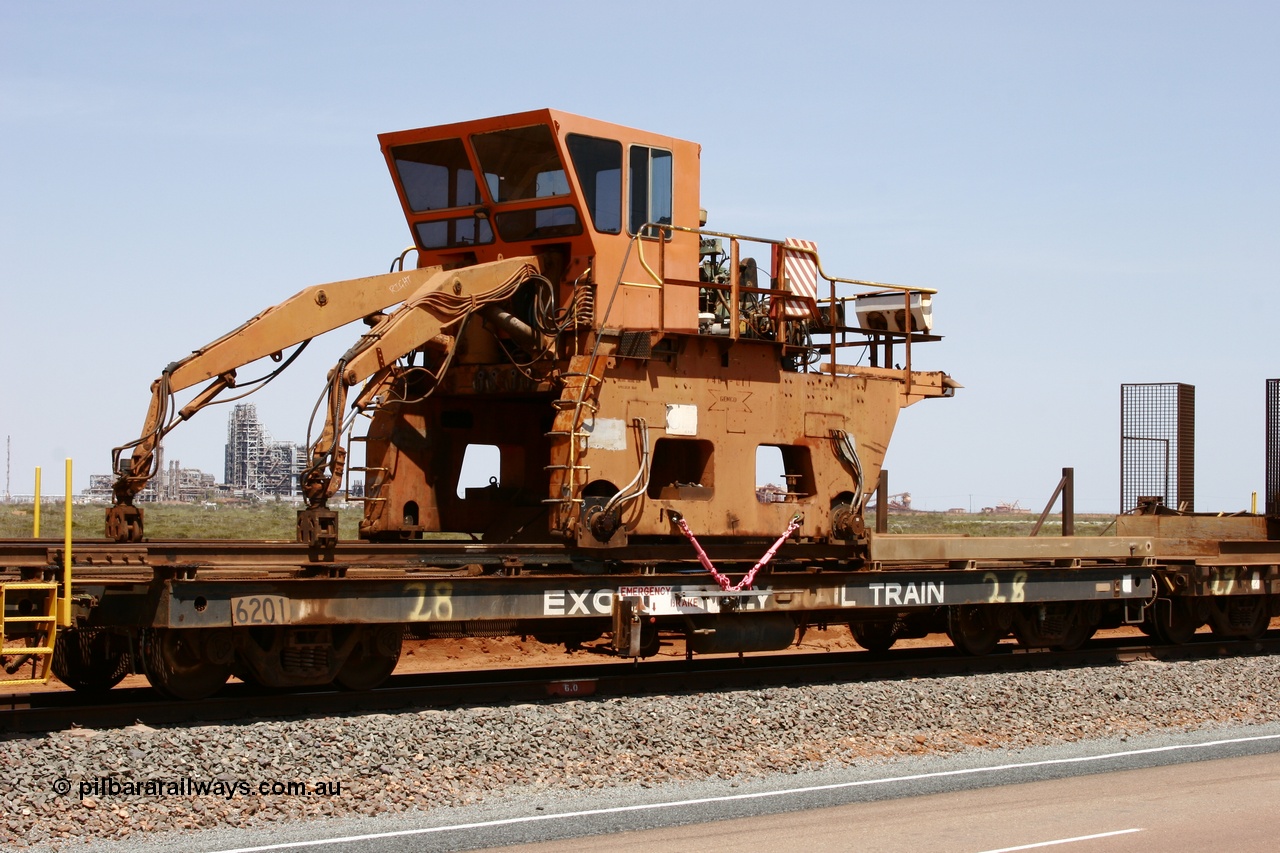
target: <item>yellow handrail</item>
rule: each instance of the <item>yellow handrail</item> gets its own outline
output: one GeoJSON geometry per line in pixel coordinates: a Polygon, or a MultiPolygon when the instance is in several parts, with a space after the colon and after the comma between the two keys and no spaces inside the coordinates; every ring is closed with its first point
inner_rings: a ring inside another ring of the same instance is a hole
{"type": "Polygon", "coordinates": [[[65,490],[64,551],[63,584],[63,593],[60,604],[59,625],[63,627],[71,627],[72,555],[72,497],[73,493],[72,478],[72,458],[67,458],[65,462],[66,477],[65,490]]]}

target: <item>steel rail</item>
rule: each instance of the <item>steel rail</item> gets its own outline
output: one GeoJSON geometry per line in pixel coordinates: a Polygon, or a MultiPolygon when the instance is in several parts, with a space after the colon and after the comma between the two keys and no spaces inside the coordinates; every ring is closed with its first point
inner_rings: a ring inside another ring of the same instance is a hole
{"type": "MultiPolygon", "coordinates": [[[[561,574],[600,573],[601,566],[614,565],[627,568],[609,574],[629,575],[664,564],[678,566],[696,563],[696,556],[684,541],[634,542],[624,551],[588,551],[567,543],[490,544],[460,539],[375,543],[350,540],[322,550],[294,541],[268,540],[184,539],[123,543],[103,539],[76,540],[71,564],[77,578],[109,580],[116,577],[135,579],[141,574],[179,570],[192,574],[202,570],[293,571],[305,574],[351,569],[382,570],[397,574],[431,567],[445,569],[476,565],[514,575],[519,570],[561,574]]],[[[1111,566],[1125,563],[1128,552],[1110,541],[1087,537],[1071,541],[1021,538],[1016,541],[977,538],[950,542],[943,537],[930,544],[933,552],[921,551],[923,537],[902,537],[902,544],[888,536],[873,540],[872,564],[876,570],[925,570],[955,568],[958,558],[972,558],[964,568],[1053,566],[1054,561],[1070,555],[1085,565],[1111,566]]],[[[0,571],[37,571],[63,565],[64,541],[51,539],[0,539],[0,571]]],[[[786,553],[776,561],[781,571],[824,563],[848,572],[863,565],[848,545],[799,541],[788,542],[786,553]]],[[[754,563],[772,540],[760,537],[704,540],[717,561],[754,563]]],[[[1280,555],[1259,553],[1257,559],[1280,555]]]]}
{"type": "MultiPolygon", "coordinates": [[[[622,562],[621,555],[586,552],[565,543],[488,544],[464,540],[419,540],[393,543],[341,542],[319,554],[303,542],[260,540],[164,540],[131,544],[120,544],[96,538],[75,542],[75,568],[109,570],[147,566],[186,565],[283,567],[334,563],[346,565],[461,565],[486,562],[496,564],[514,560],[524,564],[568,564],[581,561],[622,562]]],[[[43,568],[61,561],[62,540],[0,539],[0,568],[43,568]]],[[[641,542],[627,549],[625,562],[682,561],[694,559],[687,545],[682,542],[648,544],[641,542]]],[[[758,559],[763,537],[716,543],[716,552],[730,559],[758,559]]],[[[806,559],[847,559],[851,556],[847,546],[794,545],[806,559]]]]}

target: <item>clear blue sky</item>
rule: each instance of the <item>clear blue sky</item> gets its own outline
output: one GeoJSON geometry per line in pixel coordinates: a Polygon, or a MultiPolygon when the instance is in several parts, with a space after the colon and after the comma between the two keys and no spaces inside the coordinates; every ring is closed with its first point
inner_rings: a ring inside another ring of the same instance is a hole
{"type": "MultiPolygon", "coordinates": [[[[110,448],[138,435],[152,382],[162,367],[306,285],[379,272],[410,240],[376,144],[376,133],[549,106],[701,142],[704,199],[712,228],[817,241],[828,271],[937,288],[936,327],[947,339],[917,352],[917,367],[948,370],[966,387],[954,398],[905,410],[888,461],[894,487],[931,509],[1016,499],[1040,507],[1066,464],[1076,466],[1079,509],[1117,509],[1119,383],[1181,380],[1198,386],[1198,509],[1242,509],[1263,482],[1263,380],[1280,374],[1273,329],[1280,272],[1279,7],[1272,3],[1081,2],[1066,4],[1011,2],[629,4],[492,2],[484,4],[37,3],[0,0],[0,320],[7,359],[0,373],[0,436],[12,436],[13,493],[28,493],[36,464],[60,490],[62,458],[75,457],[78,489],[109,466],[110,448]]],[[[313,346],[283,381],[252,399],[276,438],[300,441],[325,373],[356,332],[313,346]]],[[[168,440],[167,457],[221,475],[227,409],[205,411],[168,440]]]]}

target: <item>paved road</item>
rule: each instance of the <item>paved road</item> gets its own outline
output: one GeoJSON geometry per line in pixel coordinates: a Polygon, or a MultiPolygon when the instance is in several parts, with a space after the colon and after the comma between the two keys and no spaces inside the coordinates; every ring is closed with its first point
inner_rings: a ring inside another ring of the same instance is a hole
{"type": "Polygon", "coordinates": [[[399,817],[283,825],[270,832],[226,830],[183,836],[179,848],[168,838],[128,848],[156,853],[268,853],[366,853],[397,853],[499,849],[531,853],[551,851],[641,851],[645,853],[762,850],[992,853],[1026,849],[1084,853],[1280,850],[1280,724],[1210,732],[1162,734],[1127,741],[1087,742],[1010,754],[992,750],[947,757],[934,756],[735,784],[721,781],[651,789],[624,789],[572,795],[518,791],[484,805],[399,817]]]}
{"type": "Polygon", "coordinates": [[[881,801],[660,829],[500,848],[521,853],[547,853],[571,849],[577,853],[739,853],[746,850],[883,853],[929,851],[967,853],[1049,848],[1076,853],[1187,853],[1209,851],[1276,851],[1280,846],[1280,756],[1267,754],[881,801]]]}

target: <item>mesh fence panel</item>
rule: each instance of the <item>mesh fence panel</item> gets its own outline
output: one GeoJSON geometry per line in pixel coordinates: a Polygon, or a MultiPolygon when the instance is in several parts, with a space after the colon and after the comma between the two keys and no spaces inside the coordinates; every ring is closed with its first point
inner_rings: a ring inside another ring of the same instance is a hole
{"type": "Polygon", "coordinates": [[[1167,507],[1189,511],[1194,510],[1194,386],[1178,383],[1155,383],[1151,384],[1122,384],[1121,389],[1121,513],[1135,509],[1141,497],[1159,497],[1167,507]]]}
{"type": "Polygon", "coordinates": [[[1266,458],[1265,511],[1268,516],[1280,516],[1280,379],[1267,379],[1266,384],[1266,458]]]}

